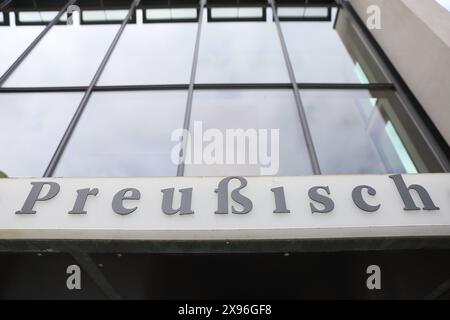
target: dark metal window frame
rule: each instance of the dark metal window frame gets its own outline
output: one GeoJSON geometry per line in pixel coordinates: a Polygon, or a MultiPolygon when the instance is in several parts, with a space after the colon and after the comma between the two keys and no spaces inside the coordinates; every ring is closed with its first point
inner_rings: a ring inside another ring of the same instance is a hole
{"type": "Polygon", "coordinates": [[[3,26],[8,26],[10,25],[9,12],[7,11],[0,11],[3,15],[3,22],[0,22],[0,27],[3,26]]]}

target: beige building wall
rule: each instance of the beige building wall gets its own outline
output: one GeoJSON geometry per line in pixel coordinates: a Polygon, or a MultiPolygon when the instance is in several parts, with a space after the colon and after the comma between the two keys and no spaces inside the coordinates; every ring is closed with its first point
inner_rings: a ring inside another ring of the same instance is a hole
{"type": "Polygon", "coordinates": [[[381,29],[370,30],[378,42],[415,95],[448,143],[450,144],[450,12],[433,0],[350,0],[353,6],[365,22],[370,17],[366,9],[371,5],[377,5],[381,10],[381,29]]]}

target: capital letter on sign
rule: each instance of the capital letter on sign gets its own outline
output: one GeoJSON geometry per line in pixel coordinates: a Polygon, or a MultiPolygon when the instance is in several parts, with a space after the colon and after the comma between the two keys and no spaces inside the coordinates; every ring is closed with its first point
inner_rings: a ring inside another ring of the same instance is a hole
{"type": "Polygon", "coordinates": [[[32,188],[21,210],[16,212],[16,214],[34,214],[37,212],[32,209],[37,201],[46,201],[51,199],[57,195],[60,190],[59,184],[54,182],[31,182],[32,188]],[[49,189],[45,195],[40,197],[40,195],[44,185],[49,185],[49,189]]]}

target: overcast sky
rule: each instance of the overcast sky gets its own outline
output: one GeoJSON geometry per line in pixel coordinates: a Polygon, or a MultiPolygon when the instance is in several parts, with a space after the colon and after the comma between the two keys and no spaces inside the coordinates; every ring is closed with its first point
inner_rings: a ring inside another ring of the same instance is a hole
{"type": "Polygon", "coordinates": [[[449,10],[450,12],[450,0],[435,0],[438,2],[443,6],[449,10]]]}

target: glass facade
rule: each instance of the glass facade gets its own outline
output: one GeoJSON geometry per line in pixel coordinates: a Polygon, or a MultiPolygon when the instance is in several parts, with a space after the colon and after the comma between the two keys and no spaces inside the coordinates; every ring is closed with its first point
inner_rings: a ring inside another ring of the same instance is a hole
{"type": "Polygon", "coordinates": [[[0,155],[0,171],[9,176],[184,176],[354,174],[440,172],[446,170],[434,139],[417,119],[411,103],[395,86],[385,64],[348,12],[333,2],[321,7],[279,0],[276,4],[255,1],[250,5],[230,5],[196,2],[170,6],[143,1],[136,8],[133,1],[121,1],[119,5],[108,7],[84,1],[76,2],[82,12],[70,16],[72,22],[68,24],[67,3],[63,1],[32,9],[33,1],[3,7],[0,17],[0,113],[3,124],[0,128],[3,150],[0,155]],[[229,131],[241,133],[242,146],[227,136],[229,131]],[[176,139],[175,131],[183,129],[183,134],[176,139]]]}
{"type": "Polygon", "coordinates": [[[176,175],[177,166],[170,161],[170,154],[172,143],[168,138],[173,131],[177,129],[182,121],[187,93],[183,91],[129,91],[125,92],[95,92],[92,96],[82,117],[58,165],[55,176],[172,176],[176,175]]]}

